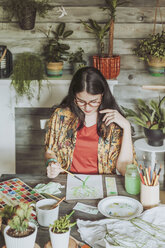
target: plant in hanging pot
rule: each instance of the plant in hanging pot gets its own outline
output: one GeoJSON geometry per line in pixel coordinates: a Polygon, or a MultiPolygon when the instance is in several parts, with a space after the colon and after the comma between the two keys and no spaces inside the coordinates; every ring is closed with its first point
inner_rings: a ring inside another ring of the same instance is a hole
{"type": "Polygon", "coordinates": [[[78,51],[72,52],[69,56],[69,62],[73,67],[73,73],[74,73],[80,68],[85,66],[86,65],[86,61],[83,59],[84,51],[80,46],[77,50],[78,51]]]}
{"type": "Polygon", "coordinates": [[[12,78],[11,86],[15,88],[16,94],[16,100],[21,97],[26,96],[29,100],[33,98],[35,95],[36,91],[35,87],[37,83],[38,87],[38,94],[37,98],[39,101],[40,95],[40,93],[42,85],[42,81],[45,77],[45,72],[43,62],[38,55],[30,53],[26,53],[18,54],[14,62],[12,78]]]}
{"type": "Polygon", "coordinates": [[[159,76],[164,75],[165,71],[165,33],[163,30],[162,33],[152,34],[149,35],[148,38],[140,40],[136,47],[134,50],[135,54],[142,60],[146,61],[148,64],[148,68],[151,75],[155,76],[159,76]]]}
{"type": "Polygon", "coordinates": [[[148,142],[149,145],[154,146],[159,146],[163,145],[163,141],[165,132],[165,96],[158,100],[160,101],[151,100],[149,104],[147,104],[144,100],[140,99],[137,100],[136,111],[126,108],[122,106],[123,111],[124,110],[126,118],[128,118],[134,122],[136,124],[143,127],[144,129],[144,134],[146,135],[148,142]]]}
{"type": "Polygon", "coordinates": [[[68,248],[69,242],[70,231],[73,226],[76,225],[76,222],[71,223],[70,220],[70,218],[74,212],[74,210],[69,214],[64,216],[59,218],[59,219],[54,221],[54,224],[50,225],[49,231],[52,248],[68,248]]]}
{"type": "Polygon", "coordinates": [[[46,33],[41,30],[46,36],[47,37],[47,41],[45,45],[43,47],[43,51],[42,55],[44,56],[46,64],[46,68],[47,74],[49,77],[58,77],[62,76],[63,72],[63,61],[67,61],[69,55],[69,51],[70,47],[68,44],[64,44],[62,41],[67,39],[67,38],[73,34],[73,32],[74,31],[70,30],[65,31],[66,25],[64,22],[60,22],[62,23],[59,23],[55,30],[52,30],[52,26],[50,26],[50,27],[47,33],[46,33]],[[54,36],[52,37],[51,38],[51,33],[54,36]]]}
{"type": "Polygon", "coordinates": [[[13,217],[8,222],[8,224],[4,230],[4,235],[5,241],[7,248],[25,248],[34,247],[36,238],[37,231],[37,227],[34,223],[30,222],[32,210],[32,207],[29,206],[29,204],[21,203],[17,206],[16,211],[13,217]]]}
{"type": "Polygon", "coordinates": [[[49,0],[2,0],[2,5],[4,9],[5,10],[11,15],[11,19],[14,15],[17,19],[18,17],[19,26],[20,24],[21,29],[25,30],[29,30],[33,29],[35,25],[36,14],[37,12],[39,16],[44,17],[47,13],[50,10],[54,8],[53,6],[49,4],[49,0]]]}

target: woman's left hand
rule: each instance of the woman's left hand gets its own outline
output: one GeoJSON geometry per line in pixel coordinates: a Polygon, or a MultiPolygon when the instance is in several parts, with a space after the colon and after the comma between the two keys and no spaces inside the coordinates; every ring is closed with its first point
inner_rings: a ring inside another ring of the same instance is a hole
{"type": "Polygon", "coordinates": [[[100,110],[99,113],[104,114],[105,114],[103,118],[103,122],[104,121],[106,126],[110,125],[113,122],[119,125],[120,127],[124,129],[129,127],[130,129],[130,124],[128,120],[121,115],[117,110],[111,109],[103,109],[105,110],[100,110]]]}

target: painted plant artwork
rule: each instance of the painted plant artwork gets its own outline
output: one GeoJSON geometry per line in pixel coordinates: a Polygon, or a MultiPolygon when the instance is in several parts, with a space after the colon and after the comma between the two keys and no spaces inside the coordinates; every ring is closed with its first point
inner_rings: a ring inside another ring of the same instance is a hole
{"type": "Polygon", "coordinates": [[[66,198],[67,200],[78,199],[102,199],[103,197],[103,191],[102,176],[100,175],[89,175],[77,174],[77,176],[81,178],[84,182],[81,181],[70,175],[67,176],[67,181],[66,198]]]}

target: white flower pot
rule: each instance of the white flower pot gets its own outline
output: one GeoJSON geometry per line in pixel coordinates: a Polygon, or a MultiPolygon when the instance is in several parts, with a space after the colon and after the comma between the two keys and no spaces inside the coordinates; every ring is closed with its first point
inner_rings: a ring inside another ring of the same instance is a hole
{"type": "Polygon", "coordinates": [[[34,247],[37,233],[37,226],[33,223],[30,222],[29,225],[34,228],[35,228],[35,230],[31,235],[24,237],[12,237],[7,234],[7,230],[11,227],[8,225],[4,230],[4,235],[6,246],[8,248],[32,248],[34,247]]]}
{"type": "Polygon", "coordinates": [[[70,228],[68,232],[64,233],[54,233],[51,231],[52,227],[50,227],[49,230],[50,238],[52,246],[52,248],[68,248],[69,244],[70,230],[70,228]]]}

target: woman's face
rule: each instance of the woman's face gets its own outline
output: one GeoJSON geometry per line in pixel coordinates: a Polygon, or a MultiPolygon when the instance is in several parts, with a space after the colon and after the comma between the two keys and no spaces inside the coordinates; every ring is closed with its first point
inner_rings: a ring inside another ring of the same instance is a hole
{"type": "Polygon", "coordinates": [[[102,94],[93,95],[88,93],[85,91],[81,92],[76,94],[75,102],[82,111],[83,111],[85,115],[91,115],[96,112],[97,112],[98,109],[101,103],[102,98],[102,94]]]}

